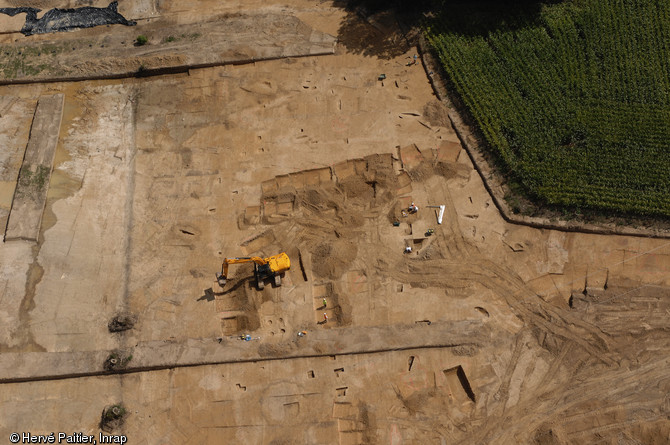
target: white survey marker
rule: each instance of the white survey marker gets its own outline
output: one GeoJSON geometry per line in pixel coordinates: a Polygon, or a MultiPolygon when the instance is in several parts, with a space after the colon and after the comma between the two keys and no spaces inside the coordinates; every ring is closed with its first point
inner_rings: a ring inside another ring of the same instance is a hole
{"type": "Polygon", "coordinates": [[[437,222],[438,224],[442,224],[443,217],[446,205],[428,205],[425,207],[439,209],[439,212],[435,212],[437,213],[437,222]]]}

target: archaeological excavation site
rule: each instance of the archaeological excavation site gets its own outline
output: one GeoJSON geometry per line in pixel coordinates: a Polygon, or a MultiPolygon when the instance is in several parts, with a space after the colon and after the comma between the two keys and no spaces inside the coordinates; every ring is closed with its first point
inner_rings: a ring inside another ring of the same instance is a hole
{"type": "Polygon", "coordinates": [[[409,26],[393,11],[376,12],[337,1],[314,0],[182,1],[166,0],[74,1],[0,0],[0,218],[4,232],[0,253],[0,443],[36,443],[63,433],[77,443],[180,444],[538,444],[660,445],[670,443],[670,231],[515,215],[507,209],[502,190],[471,121],[442,89],[450,88],[421,32],[409,26]]]}

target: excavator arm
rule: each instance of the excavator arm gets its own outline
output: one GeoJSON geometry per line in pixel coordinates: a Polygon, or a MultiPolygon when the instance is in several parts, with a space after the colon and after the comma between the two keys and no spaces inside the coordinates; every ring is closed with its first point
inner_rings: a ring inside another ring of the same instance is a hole
{"type": "Polygon", "coordinates": [[[227,280],[228,274],[228,269],[230,264],[234,264],[254,262],[258,265],[264,265],[268,262],[262,258],[258,257],[239,257],[237,258],[224,258],[222,265],[222,270],[220,274],[217,274],[217,281],[221,287],[225,286],[227,280]]]}
{"type": "Polygon", "coordinates": [[[217,273],[217,281],[220,286],[224,287],[227,281],[228,273],[228,266],[232,264],[247,263],[252,262],[256,264],[254,270],[257,283],[257,286],[261,291],[264,285],[263,282],[265,279],[274,278],[274,286],[281,286],[281,274],[290,269],[290,259],[286,253],[281,253],[267,258],[253,257],[225,258],[222,263],[222,269],[221,274],[217,273]]]}

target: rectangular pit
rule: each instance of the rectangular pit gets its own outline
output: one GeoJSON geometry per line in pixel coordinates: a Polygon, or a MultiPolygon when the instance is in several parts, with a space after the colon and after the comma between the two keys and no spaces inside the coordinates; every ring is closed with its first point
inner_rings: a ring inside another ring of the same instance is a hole
{"type": "Polygon", "coordinates": [[[450,395],[460,402],[466,402],[468,401],[475,402],[475,395],[464,371],[461,365],[444,370],[443,372],[448,384],[450,395]]]}

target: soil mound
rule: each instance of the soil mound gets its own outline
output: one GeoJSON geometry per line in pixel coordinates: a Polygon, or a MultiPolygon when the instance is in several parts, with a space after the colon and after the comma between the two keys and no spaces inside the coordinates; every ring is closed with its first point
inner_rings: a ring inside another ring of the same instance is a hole
{"type": "Polygon", "coordinates": [[[391,155],[387,154],[377,154],[366,157],[367,165],[367,170],[366,174],[370,181],[374,181],[376,187],[380,187],[394,190],[398,185],[397,175],[393,167],[393,159],[391,155]]]}
{"type": "Polygon", "coordinates": [[[350,265],[356,257],[358,252],[357,243],[343,239],[339,239],[334,241],[325,241],[317,245],[315,249],[312,253],[312,261],[314,273],[321,278],[334,279],[338,279],[348,270],[350,265]]]}
{"type": "Polygon", "coordinates": [[[338,186],[348,199],[359,199],[366,202],[371,202],[375,196],[374,182],[368,182],[363,178],[359,176],[352,176],[343,180],[339,181],[338,186]]]}
{"type": "Polygon", "coordinates": [[[290,353],[295,347],[295,343],[288,343],[274,344],[264,343],[259,346],[258,352],[261,357],[279,357],[284,356],[290,353]]]}
{"type": "Polygon", "coordinates": [[[418,165],[414,168],[408,171],[408,173],[411,179],[416,182],[420,182],[428,179],[435,174],[435,170],[430,162],[424,161],[418,165]]]}
{"type": "Polygon", "coordinates": [[[424,107],[423,114],[426,119],[431,126],[439,126],[450,127],[450,122],[446,107],[438,100],[434,100],[427,103],[424,107]]]}
{"type": "Polygon", "coordinates": [[[310,188],[303,191],[300,196],[302,204],[312,208],[321,210],[334,209],[338,209],[339,205],[333,197],[330,192],[323,188],[310,188]]]}
{"type": "Polygon", "coordinates": [[[470,172],[467,166],[463,164],[447,162],[437,161],[434,168],[435,174],[442,176],[447,179],[458,178],[468,180],[470,172]]]}

